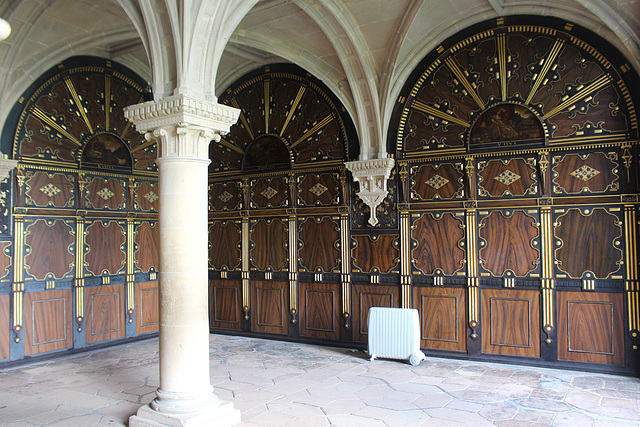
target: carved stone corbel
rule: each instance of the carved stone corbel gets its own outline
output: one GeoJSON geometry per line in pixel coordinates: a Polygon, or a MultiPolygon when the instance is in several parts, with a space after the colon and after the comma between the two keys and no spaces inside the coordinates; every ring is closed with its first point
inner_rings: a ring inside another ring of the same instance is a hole
{"type": "Polygon", "coordinates": [[[359,183],[359,190],[357,194],[370,208],[371,214],[368,222],[374,227],[378,222],[376,212],[376,208],[380,205],[388,193],[387,186],[387,181],[394,164],[394,159],[390,158],[383,158],[349,162],[345,162],[345,167],[352,173],[354,181],[359,183]]]}

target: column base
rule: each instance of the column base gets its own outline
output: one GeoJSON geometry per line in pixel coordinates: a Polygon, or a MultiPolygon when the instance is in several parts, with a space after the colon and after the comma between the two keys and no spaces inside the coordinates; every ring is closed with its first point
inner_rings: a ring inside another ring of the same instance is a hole
{"type": "Polygon", "coordinates": [[[232,426],[241,423],[240,411],[234,408],[232,403],[220,400],[213,404],[206,407],[201,411],[188,414],[170,414],[158,412],[147,405],[140,408],[137,413],[129,418],[129,427],[207,427],[211,426],[222,427],[232,426]]]}

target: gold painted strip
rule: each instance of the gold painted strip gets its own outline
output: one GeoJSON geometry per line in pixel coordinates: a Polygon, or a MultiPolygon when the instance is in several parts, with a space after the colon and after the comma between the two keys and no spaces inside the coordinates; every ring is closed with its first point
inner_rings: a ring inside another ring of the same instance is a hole
{"type": "Polygon", "coordinates": [[[94,133],[90,122],[87,116],[87,112],[82,104],[82,100],[80,96],[77,92],[73,84],[73,83],[69,77],[65,77],[64,81],[72,97],[74,102],[84,121],[86,126],[90,133],[94,133]]]}
{"type": "Polygon", "coordinates": [[[534,96],[537,92],[541,84],[545,78],[553,63],[558,55],[562,50],[564,46],[564,40],[556,40],[550,51],[548,56],[540,60],[545,62],[544,63],[540,73],[533,77],[534,81],[534,84],[525,102],[528,106],[534,96]]]}
{"type": "Polygon", "coordinates": [[[245,217],[242,220],[242,275],[243,297],[243,307],[250,308],[250,288],[249,275],[250,237],[249,218],[245,217]]]}
{"type": "Polygon", "coordinates": [[[485,105],[469,82],[466,77],[460,69],[458,65],[453,58],[450,57],[445,60],[445,63],[450,70],[457,76],[460,81],[467,90],[470,96],[477,104],[481,109],[485,109],[485,105]]]}
{"type": "Polygon", "coordinates": [[[79,218],[76,221],[76,241],[75,256],[76,260],[75,277],[78,278],[84,278],[84,251],[85,235],[84,226],[85,224],[83,219],[79,218]]]}
{"type": "Polygon", "coordinates": [[[142,144],[131,150],[131,153],[136,153],[134,152],[140,151],[148,147],[156,144],[158,142],[154,139],[152,139],[142,144]]]}
{"type": "Polygon", "coordinates": [[[236,108],[240,109],[241,111],[239,117],[240,120],[244,128],[247,132],[251,140],[255,139],[255,138],[251,129],[248,122],[247,121],[245,116],[242,111],[242,110],[237,101],[234,97],[231,101],[232,105],[236,108]]]}
{"type": "Polygon", "coordinates": [[[17,283],[23,282],[24,278],[24,218],[20,217],[16,217],[14,220],[15,239],[14,258],[14,270],[13,281],[17,283]]]}
{"type": "Polygon", "coordinates": [[[304,134],[290,146],[290,149],[294,147],[305,140],[316,132],[330,123],[334,120],[333,114],[329,114],[304,134]]]}
{"type": "Polygon", "coordinates": [[[595,81],[590,85],[586,87],[581,88],[577,93],[570,97],[550,111],[543,116],[543,120],[549,119],[571,105],[582,99],[590,94],[595,91],[602,88],[611,83],[612,79],[610,75],[603,75],[595,81]]]}
{"type": "Polygon", "coordinates": [[[506,37],[503,33],[497,36],[498,52],[498,56],[500,71],[500,77],[501,95],[503,103],[507,100],[507,85],[506,64],[507,60],[506,55],[507,46],[506,48],[506,37]]]}
{"type": "Polygon", "coordinates": [[[130,275],[134,274],[135,255],[134,248],[135,248],[134,243],[135,234],[134,227],[134,222],[132,218],[127,218],[127,274],[130,275]]]}
{"type": "Polygon", "coordinates": [[[282,127],[279,135],[282,137],[287,128],[287,127],[293,116],[305,92],[306,88],[305,86],[301,86],[299,89],[297,94],[291,105],[285,121],[282,127]]]}
{"type": "Polygon", "coordinates": [[[637,266],[637,248],[636,221],[635,207],[632,205],[627,205],[625,208],[625,243],[626,265],[626,272],[627,280],[631,280],[634,281],[638,279],[637,266]]]}
{"type": "Polygon", "coordinates": [[[68,132],[65,128],[58,124],[49,116],[35,105],[31,110],[34,116],[41,120],[54,129],[59,133],[64,136],[78,146],[82,145],[80,141],[75,137],[68,132]]]}
{"type": "Polygon", "coordinates": [[[110,125],[111,103],[111,76],[107,74],[105,77],[104,104],[105,112],[105,129],[109,131],[110,125]]]}
{"type": "Polygon", "coordinates": [[[133,282],[127,282],[127,311],[128,313],[132,313],[134,311],[135,305],[134,303],[135,299],[134,295],[135,283],[133,282]]]}
{"type": "Polygon", "coordinates": [[[441,111],[430,106],[418,100],[414,100],[412,104],[412,108],[422,112],[442,119],[448,122],[451,122],[467,128],[471,126],[470,124],[454,116],[441,111]]]}
{"type": "Polygon", "coordinates": [[[264,105],[265,133],[268,134],[269,132],[270,107],[270,80],[265,78],[264,85],[264,105]]]}
{"type": "Polygon", "coordinates": [[[289,255],[290,299],[290,310],[294,310],[298,311],[297,290],[297,248],[296,218],[294,214],[289,217],[289,255]]]}
{"type": "MultiPolygon", "coordinates": [[[[130,128],[133,124],[133,122],[131,121],[127,121],[127,123],[123,131],[120,135],[120,137],[124,139],[130,128]]],[[[136,103],[139,104],[143,102],[144,101],[144,97],[142,94],[136,103]]]]}

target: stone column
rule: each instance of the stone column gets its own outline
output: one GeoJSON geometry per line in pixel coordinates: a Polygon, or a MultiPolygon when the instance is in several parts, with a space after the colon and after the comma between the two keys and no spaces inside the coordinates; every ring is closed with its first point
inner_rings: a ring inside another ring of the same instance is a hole
{"type": "Polygon", "coordinates": [[[218,400],[210,383],[209,362],[208,278],[208,247],[207,204],[208,148],[211,140],[220,141],[219,133],[226,133],[238,118],[239,110],[183,95],[175,96],[132,106],[125,109],[125,115],[148,140],[156,140],[158,146],[159,188],[159,226],[160,366],[160,386],[151,404],[140,408],[137,415],[130,417],[130,426],[229,426],[240,422],[240,413],[231,403],[218,400]]]}

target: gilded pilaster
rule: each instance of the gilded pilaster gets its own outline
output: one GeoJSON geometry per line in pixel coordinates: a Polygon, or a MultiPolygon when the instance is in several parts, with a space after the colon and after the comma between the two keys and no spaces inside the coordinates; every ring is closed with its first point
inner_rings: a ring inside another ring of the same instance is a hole
{"type": "Polygon", "coordinates": [[[408,205],[404,204],[400,208],[400,229],[401,249],[400,253],[401,265],[401,296],[402,308],[411,308],[411,248],[411,232],[408,205]]]}
{"type": "Polygon", "coordinates": [[[128,322],[133,323],[134,312],[135,308],[135,277],[134,270],[135,262],[134,257],[135,253],[134,248],[135,235],[133,218],[127,218],[127,272],[126,276],[127,290],[127,313],[129,317],[128,322]]]}
{"type": "Polygon", "coordinates": [[[75,262],[76,266],[75,271],[74,287],[76,300],[75,314],[77,325],[77,331],[81,333],[84,319],[84,265],[85,223],[83,218],[78,217],[76,221],[76,239],[75,262]]]}
{"type": "Polygon", "coordinates": [[[634,351],[638,349],[638,345],[637,341],[640,331],[640,289],[638,277],[637,238],[637,228],[636,207],[633,205],[625,205],[624,209],[625,215],[625,228],[626,232],[625,245],[625,255],[626,275],[625,288],[627,295],[627,309],[629,332],[634,341],[633,346],[634,351]]]}
{"type": "Polygon", "coordinates": [[[349,238],[349,223],[348,210],[346,207],[341,209],[340,241],[341,263],[342,302],[342,312],[345,329],[350,327],[351,288],[350,273],[350,260],[349,253],[350,249],[349,238]]]}
{"type": "Polygon", "coordinates": [[[467,259],[468,277],[467,276],[468,299],[468,309],[469,325],[472,329],[471,338],[477,338],[476,328],[479,326],[479,288],[478,265],[477,232],[477,216],[476,209],[467,209],[466,218],[467,259]]]}
{"type": "Polygon", "coordinates": [[[250,297],[249,262],[250,252],[249,254],[250,244],[250,235],[249,218],[247,212],[242,212],[242,271],[241,275],[242,285],[242,298],[243,310],[245,313],[245,319],[249,318],[248,313],[250,309],[250,297]]]}
{"type": "MultiPolygon", "coordinates": [[[[298,252],[297,229],[295,209],[288,210],[289,218],[289,280],[290,302],[290,307],[291,323],[296,323],[298,310],[297,286],[298,282],[297,278],[298,272],[298,252]]],[[[293,182],[293,176],[290,181],[293,182]]]]}
{"type": "Polygon", "coordinates": [[[549,334],[554,330],[554,291],[555,283],[553,273],[553,233],[551,213],[551,206],[541,206],[540,211],[541,224],[540,228],[542,244],[541,250],[542,272],[541,284],[542,296],[543,328],[547,336],[546,343],[550,345],[551,341],[549,334]]]}
{"type": "Polygon", "coordinates": [[[15,236],[14,251],[14,274],[12,288],[12,297],[13,301],[12,310],[13,330],[15,334],[15,343],[21,342],[20,334],[23,328],[23,300],[25,288],[23,275],[24,265],[24,218],[16,216],[14,223],[15,236]]]}

